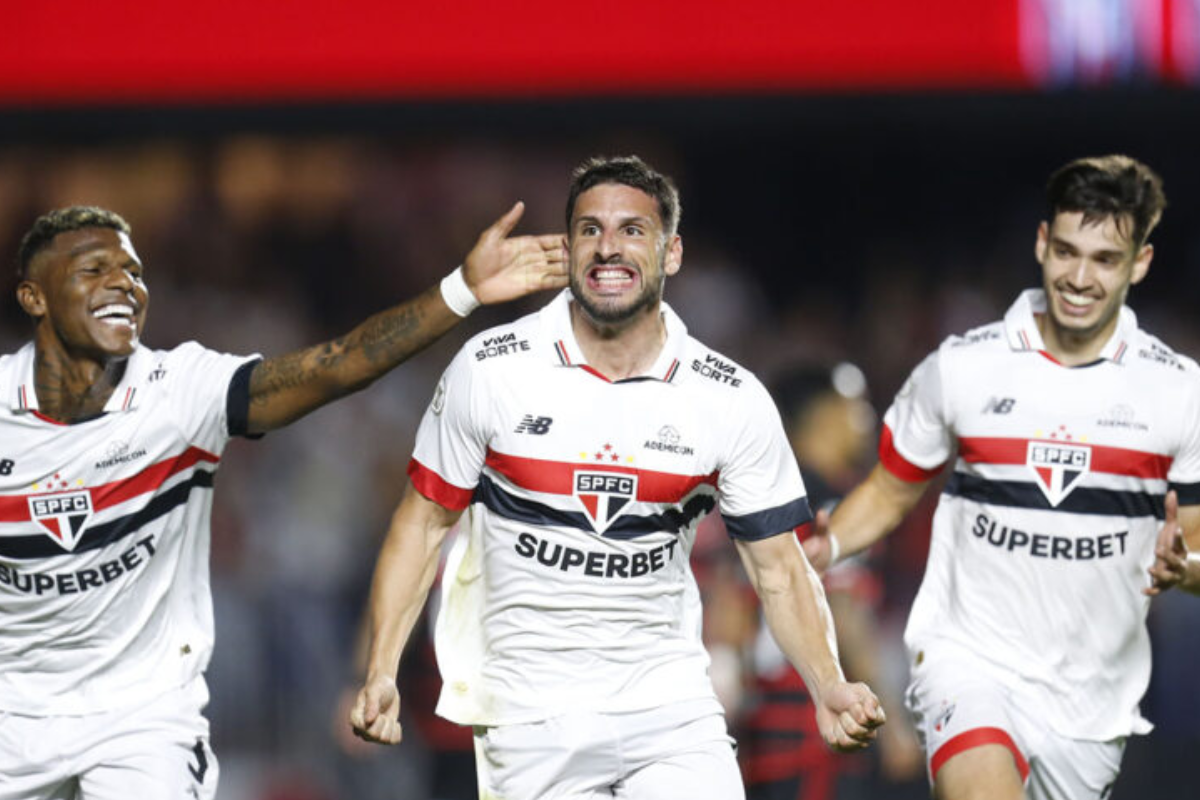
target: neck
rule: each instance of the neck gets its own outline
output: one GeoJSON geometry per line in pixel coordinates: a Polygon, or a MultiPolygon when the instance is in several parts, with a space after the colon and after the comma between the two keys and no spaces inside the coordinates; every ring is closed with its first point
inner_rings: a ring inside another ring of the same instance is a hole
{"type": "Polygon", "coordinates": [[[642,375],[655,362],[666,340],[666,328],[659,303],[640,311],[632,318],[617,324],[604,324],[591,319],[573,301],[570,308],[573,333],[589,365],[611,380],[618,380],[642,375]]]}
{"type": "Polygon", "coordinates": [[[40,338],[35,345],[34,385],[40,412],[58,421],[70,423],[94,417],[101,413],[125,372],[126,360],[97,360],[93,358],[73,358],[59,346],[44,346],[40,338]]]}
{"type": "Polygon", "coordinates": [[[1055,323],[1050,312],[1034,315],[1046,351],[1064,366],[1078,366],[1091,363],[1097,360],[1116,329],[1119,316],[1115,315],[1102,328],[1092,331],[1075,332],[1064,328],[1055,323]]]}

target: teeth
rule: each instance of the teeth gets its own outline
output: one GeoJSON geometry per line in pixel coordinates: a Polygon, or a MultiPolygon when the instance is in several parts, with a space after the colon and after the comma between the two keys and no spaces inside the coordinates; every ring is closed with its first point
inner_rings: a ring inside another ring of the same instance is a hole
{"type": "Polygon", "coordinates": [[[1096,299],[1068,292],[1060,292],[1061,295],[1064,300],[1073,305],[1080,306],[1088,306],[1094,303],[1096,299]]]}
{"type": "Polygon", "coordinates": [[[135,314],[132,306],[121,304],[111,304],[101,307],[93,312],[93,316],[97,319],[114,316],[131,317],[135,314]]]}
{"type": "Polygon", "coordinates": [[[599,281],[623,281],[629,278],[627,271],[623,269],[598,269],[593,272],[594,278],[599,281]]]}

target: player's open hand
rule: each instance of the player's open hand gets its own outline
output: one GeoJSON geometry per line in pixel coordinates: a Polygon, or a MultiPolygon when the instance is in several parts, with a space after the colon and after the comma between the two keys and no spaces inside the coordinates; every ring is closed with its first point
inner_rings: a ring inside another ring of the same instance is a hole
{"type": "Polygon", "coordinates": [[[355,735],[367,741],[384,744],[396,744],[402,740],[402,729],[398,719],[400,707],[399,693],[394,680],[381,676],[370,676],[359,692],[350,713],[350,723],[355,735]]]}
{"type": "Polygon", "coordinates": [[[866,684],[839,681],[823,691],[816,705],[818,726],[827,746],[838,752],[853,752],[864,748],[876,738],[877,731],[886,721],[886,715],[878,699],[866,684]]]}
{"type": "Polygon", "coordinates": [[[812,527],[812,533],[802,544],[805,555],[817,573],[823,575],[831,565],[833,552],[830,540],[829,519],[831,514],[826,510],[822,509],[817,512],[812,527]]]}
{"type": "Polygon", "coordinates": [[[1149,596],[1154,596],[1177,585],[1186,577],[1188,552],[1183,536],[1183,530],[1178,521],[1178,500],[1175,490],[1167,492],[1165,500],[1165,520],[1157,539],[1154,564],[1148,570],[1152,580],[1152,585],[1142,591],[1149,596]]]}
{"type": "Polygon", "coordinates": [[[568,283],[562,244],[563,234],[509,237],[524,211],[524,204],[518,201],[511,209],[482,233],[463,263],[464,277],[468,286],[481,303],[490,304],[508,301],[536,291],[565,287],[568,283]]]}

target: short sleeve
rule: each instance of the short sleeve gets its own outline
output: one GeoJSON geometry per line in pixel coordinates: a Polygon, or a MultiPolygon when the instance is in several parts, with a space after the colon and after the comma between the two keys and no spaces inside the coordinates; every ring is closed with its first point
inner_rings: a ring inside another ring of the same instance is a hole
{"type": "Polygon", "coordinates": [[[749,392],[746,406],[728,417],[731,422],[730,438],[726,457],[719,469],[720,510],[729,535],[734,539],[756,540],[795,530],[811,522],[812,516],[805,494],[805,488],[775,405],[764,388],[756,382],[745,387],[749,392]]]}
{"type": "Polygon", "coordinates": [[[1193,505],[1200,504],[1200,376],[1193,372],[1188,373],[1189,380],[1187,402],[1183,410],[1183,418],[1180,422],[1182,433],[1180,444],[1168,472],[1168,480],[1171,488],[1177,492],[1180,505],[1193,505]]]}
{"type": "Polygon", "coordinates": [[[950,456],[953,449],[953,437],[946,418],[941,355],[940,351],[934,351],[912,373],[897,395],[885,415],[879,450],[880,463],[891,473],[902,480],[913,482],[928,480],[937,475],[950,456]]]}
{"type": "Polygon", "coordinates": [[[231,392],[235,377],[240,371],[259,360],[259,356],[231,355],[210,350],[194,342],[187,342],[169,352],[150,374],[151,385],[159,379],[167,383],[172,406],[176,411],[178,421],[191,443],[211,452],[221,452],[232,435],[237,435],[237,406],[231,392]]]}
{"type": "Polygon", "coordinates": [[[413,458],[409,466],[409,476],[418,492],[427,498],[449,509],[462,511],[469,505],[486,458],[488,438],[484,429],[484,405],[486,394],[476,367],[463,350],[457,356],[440,379],[418,430],[413,458]]]}

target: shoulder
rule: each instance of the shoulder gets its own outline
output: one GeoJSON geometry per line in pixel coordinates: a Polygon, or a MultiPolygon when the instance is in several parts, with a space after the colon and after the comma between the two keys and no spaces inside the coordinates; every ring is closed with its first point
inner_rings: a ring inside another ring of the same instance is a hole
{"type": "Polygon", "coordinates": [[[1140,371],[1144,371],[1156,375],[1174,375],[1187,376],[1186,380],[1190,382],[1200,375],[1200,367],[1195,360],[1176,351],[1157,337],[1140,329],[1130,340],[1130,352],[1125,355],[1125,359],[1129,365],[1140,371]]]}
{"type": "Polygon", "coordinates": [[[456,381],[485,379],[489,376],[510,374],[517,369],[523,369],[534,363],[536,358],[549,352],[551,345],[545,338],[542,327],[538,322],[538,314],[534,313],[514,321],[493,327],[474,335],[459,349],[447,371],[447,376],[456,381]]]}
{"type": "Polygon", "coordinates": [[[949,336],[941,342],[937,352],[946,353],[953,353],[962,352],[974,355],[981,353],[1005,351],[1009,350],[1003,321],[996,321],[971,329],[963,333],[949,336]]]}
{"type": "Polygon", "coordinates": [[[727,397],[732,401],[749,402],[769,396],[766,389],[754,373],[729,357],[705,345],[689,335],[681,353],[679,371],[684,374],[689,385],[701,391],[727,397]]]}
{"type": "Polygon", "coordinates": [[[540,329],[536,323],[537,315],[531,314],[512,322],[488,329],[470,338],[459,353],[472,361],[478,363],[500,360],[511,360],[530,357],[536,344],[540,344],[540,329]]]}

